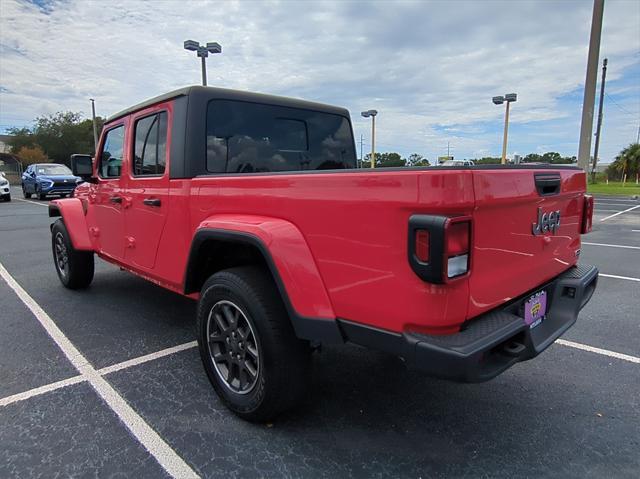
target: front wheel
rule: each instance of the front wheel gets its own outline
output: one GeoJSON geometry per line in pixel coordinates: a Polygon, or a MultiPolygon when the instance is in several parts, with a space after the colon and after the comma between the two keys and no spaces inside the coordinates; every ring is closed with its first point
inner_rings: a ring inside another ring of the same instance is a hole
{"type": "Polygon", "coordinates": [[[5,194],[7,195],[3,195],[2,199],[4,200],[2,201],[10,202],[11,200],[11,195],[9,194],[5,194]]]}
{"type": "Polygon", "coordinates": [[[94,274],[94,257],[92,251],[84,251],[76,250],[73,246],[66,227],[63,221],[59,219],[54,224],[52,228],[52,249],[54,262],[57,274],[60,280],[64,286],[70,289],[82,289],[88,287],[92,281],[94,274]]]}
{"type": "Polygon", "coordinates": [[[202,287],[197,316],[197,334],[200,353],[205,370],[215,391],[228,408],[241,418],[251,421],[267,421],[296,405],[302,397],[308,384],[311,358],[308,343],[297,338],[276,287],[270,275],[261,268],[248,266],[229,269],[213,274],[202,287]]]}
{"type": "Polygon", "coordinates": [[[22,185],[22,189],[24,198],[26,199],[30,199],[31,197],[31,193],[28,193],[26,190],[25,185],[22,185]]]}

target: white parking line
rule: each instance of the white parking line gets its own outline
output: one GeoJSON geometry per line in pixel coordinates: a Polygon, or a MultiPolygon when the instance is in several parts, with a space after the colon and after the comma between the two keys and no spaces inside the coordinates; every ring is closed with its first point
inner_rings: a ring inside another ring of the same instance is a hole
{"type": "Polygon", "coordinates": [[[601,277],[605,277],[617,279],[627,280],[631,281],[640,282],[640,278],[629,277],[609,274],[599,273],[600,278],[601,277]]]}
{"type": "Polygon", "coordinates": [[[13,198],[18,201],[19,201],[36,205],[41,206],[48,207],[48,203],[39,203],[34,201],[26,200],[27,199],[13,198]]]}
{"type": "Polygon", "coordinates": [[[131,367],[150,361],[154,360],[189,349],[193,348],[197,346],[197,341],[192,341],[183,344],[152,353],[119,363],[98,370],[99,375],[105,375],[131,367]]]}
{"type": "Polygon", "coordinates": [[[636,249],[640,250],[640,247],[636,246],[620,245],[608,244],[596,243],[586,242],[582,242],[583,245],[591,245],[596,246],[611,247],[615,248],[632,249],[636,249]]]}
{"type": "Polygon", "coordinates": [[[627,361],[638,364],[640,364],[640,357],[637,357],[595,347],[561,339],[557,339],[556,343],[569,347],[591,352],[602,355],[611,357],[622,360],[627,361]]]}
{"type": "Polygon", "coordinates": [[[617,216],[630,211],[640,208],[640,205],[635,205],[637,206],[634,206],[625,210],[618,212],[612,215],[606,217],[600,220],[601,221],[605,221],[609,219],[617,216]]]}
{"type": "Polygon", "coordinates": [[[83,375],[79,375],[73,377],[52,383],[10,396],[2,398],[0,398],[0,406],[5,406],[17,402],[52,391],[87,380],[83,375]]]}
{"type": "Polygon", "coordinates": [[[132,434],[147,450],[165,470],[170,475],[177,478],[195,478],[199,477],[183,459],[146,423],[124,399],[96,370],[64,334],[49,316],[37,303],[14,279],[0,262],[0,275],[7,284],[34,315],[84,379],[88,381],[98,394],[115,413],[132,434]]]}

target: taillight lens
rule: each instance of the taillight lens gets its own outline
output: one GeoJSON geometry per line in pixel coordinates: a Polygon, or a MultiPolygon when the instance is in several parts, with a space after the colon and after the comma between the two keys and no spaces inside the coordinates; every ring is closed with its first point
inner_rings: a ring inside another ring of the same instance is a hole
{"type": "Polygon", "coordinates": [[[415,235],[415,254],[418,260],[424,263],[429,263],[429,232],[426,230],[416,230],[415,235]]]}
{"type": "Polygon", "coordinates": [[[471,230],[470,221],[452,221],[447,223],[445,235],[446,239],[446,245],[445,256],[447,267],[447,278],[454,278],[466,274],[469,270],[469,254],[471,230]]]}
{"type": "Polygon", "coordinates": [[[592,231],[593,218],[594,204],[594,199],[592,195],[584,195],[584,205],[582,221],[581,230],[581,234],[585,234],[592,231]]]}

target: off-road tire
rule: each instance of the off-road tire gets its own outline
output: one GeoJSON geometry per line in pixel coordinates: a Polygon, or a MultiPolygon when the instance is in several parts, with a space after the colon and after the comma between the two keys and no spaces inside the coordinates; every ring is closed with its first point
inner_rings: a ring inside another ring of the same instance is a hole
{"type": "Polygon", "coordinates": [[[262,268],[251,266],[242,266],[221,271],[211,276],[202,287],[197,313],[197,336],[201,358],[208,377],[215,391],[226,406],[238,416],[251,422],[262,422],[270,420],[295,406],[304,396],[310,377],[311,353],[308,342],[297,338],[279,292],[270,274],[262,268]],[[231,304],[239,309],[249,323],[256,339],[260,365],[255,383],[250,390],[241,393],[234,391],[214,365],[208,334],[208,324],[215,305],[223,303],[231,304]]]}
{"type": "Polygon", "coordinates": [[[62,219],[58,219],[53,225],[52,230],[52,250],[55,269],[61,282],[66,288],[73,289],[80,289],[87,288],[92,281],[94,274],[94,256],[92,251],[80,251],[73,248],[67,229],[62,219]],[[62,267],[58,257],[64,253],[66,255],[65,268],[62,267]]]}

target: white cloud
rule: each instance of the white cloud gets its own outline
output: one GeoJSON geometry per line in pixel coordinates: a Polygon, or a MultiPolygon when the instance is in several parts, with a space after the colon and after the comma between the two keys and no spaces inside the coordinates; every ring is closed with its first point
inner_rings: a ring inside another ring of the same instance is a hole
{"type": "MultiPolygon", "coordinates": [[[[2,0],[0,11],[0,126],[23,124],[34,117],[62,110],[89,111],[88,97],[96,98],[98,114],[108,115],[138,101],[200,80],[198,58],[182,49],[183,40],[217,41],[223,45],[223,54],[208,58],[209,84],[298,97],[345,106],[351,110],[358,140],[362,133],[368,142],[370,124],[358,116],[362,109],[378,108],[378,137],[380,148],[408,154],[417,151],[431,157],[444,154],[449,140],[457,156],[499,155],[503,109],[491,105],[490,96],[515,91],[520,95],[513,109],[509,152],[525,153],[549,147],[568,155],[576,154],[591,14],[591,2],[464,2],[344,2],[274,1],[270,2],[70,1],[46,2],[46,11],[31,2],[2,0]]],[[[607,104],[601,157],[610,158],[631,140],[629,132],[640,116],[640,2],[607,0],[600,57],[609,56],[609,87],[637,118],[607,104]]]]}

